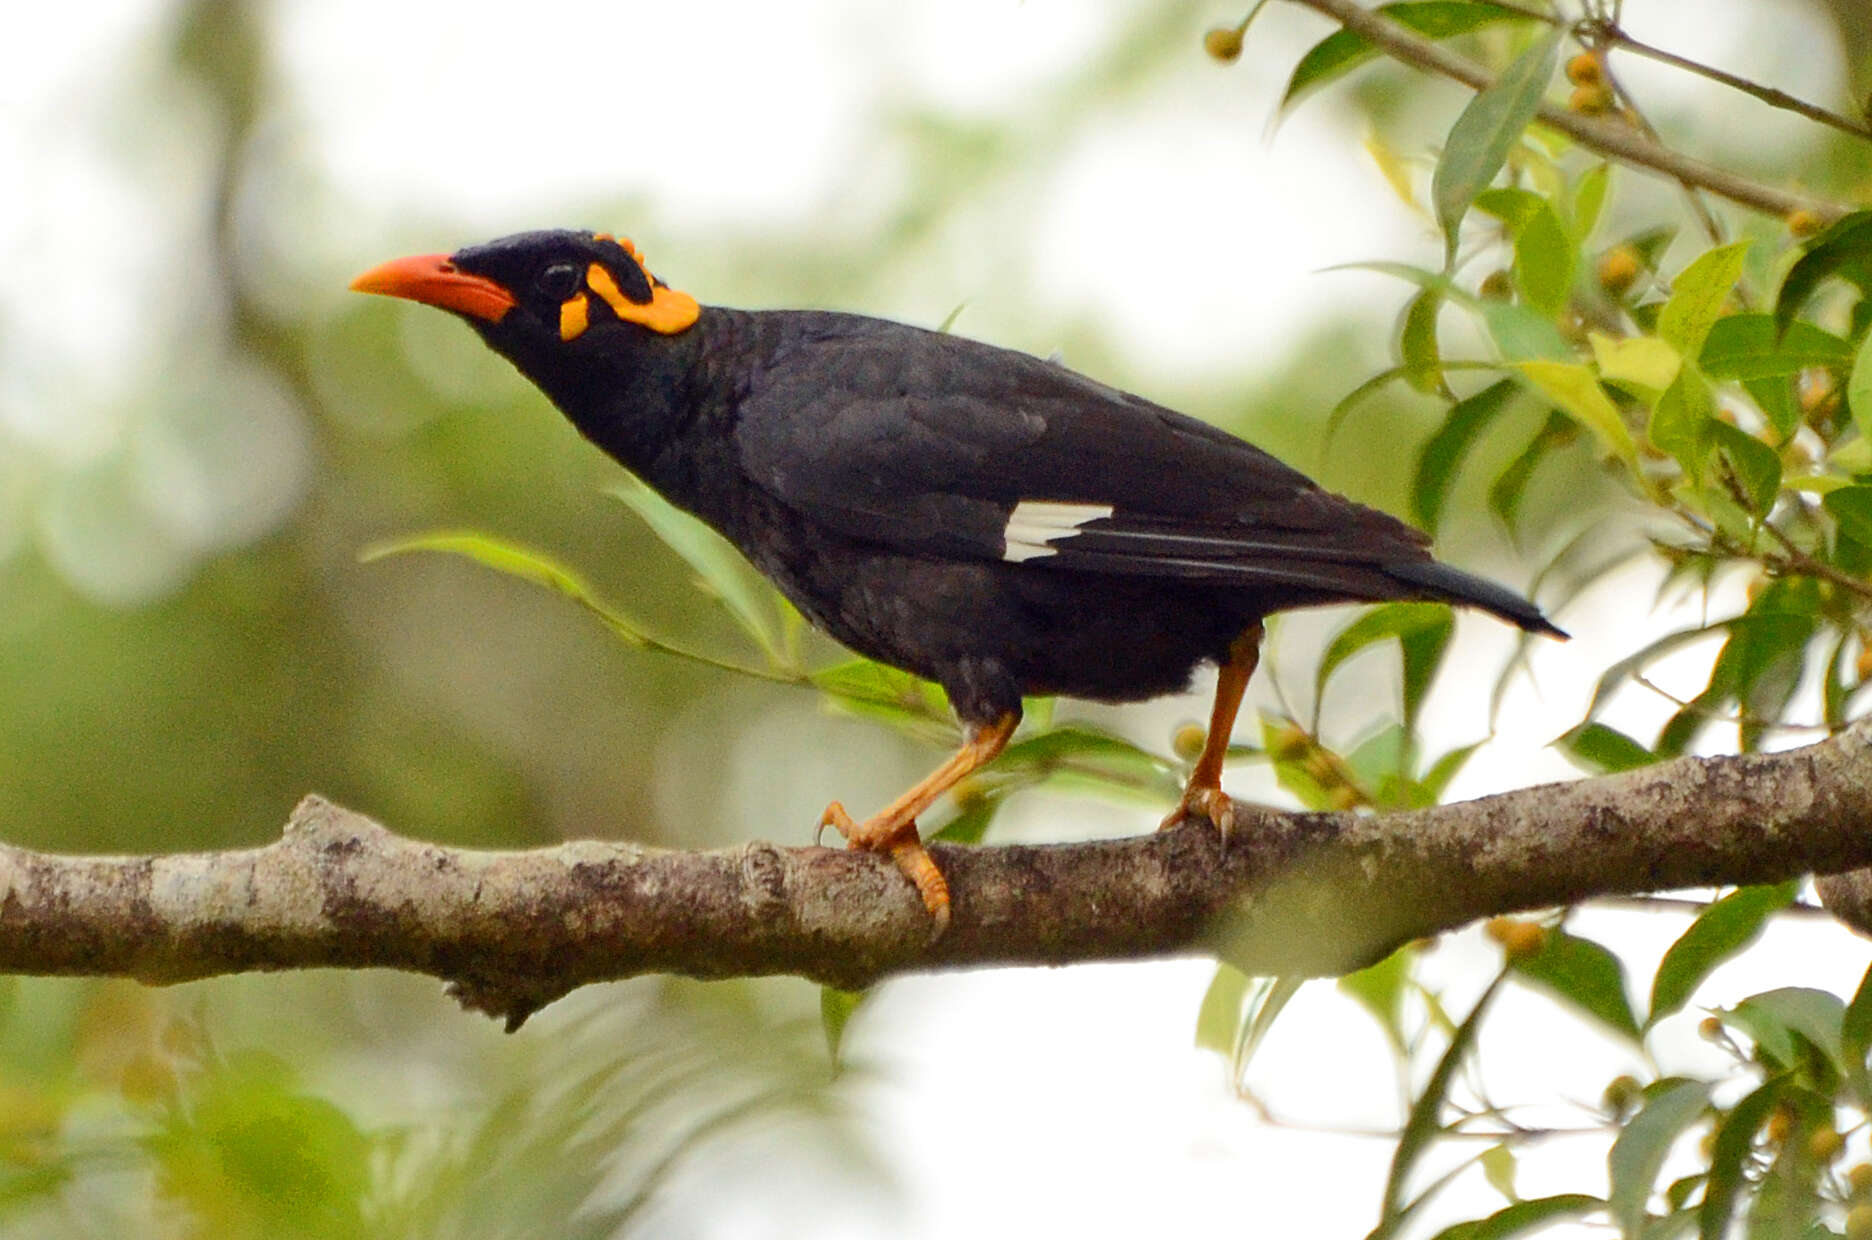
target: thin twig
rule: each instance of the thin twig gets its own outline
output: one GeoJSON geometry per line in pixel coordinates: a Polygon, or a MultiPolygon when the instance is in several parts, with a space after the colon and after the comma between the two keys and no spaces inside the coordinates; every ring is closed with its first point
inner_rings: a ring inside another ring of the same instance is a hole
{"type": "MultiPolygon", "coordinates": [[[[1544,102],[1536,113],[1541,122],[1605,156],[1697,186],[1740,205],[1782,218],[1797,210],[1808,210],[1823,224],[1844,215],[1849,208],[1832,201],[1775,188],[1661,146],[1623,122],[1587,116],[1544,102]]],[[[1447,76],[1479,92],[1493,86],[1497,77],[1480,65],[1419,36],[1353,0],[1291,0],[1334,19],[1396,59],[1417,69],[1447,76]]]]}
{"type": "Polygon", "coordinates": [[[1617,47],[1635,54],[1693,74],[1750,96],[1777,109],[1785,110],[1861,139],[1872,139],[1872,127],[1774,88],[1762,85],[1715,67],[1691,60],[1632,37],[1612,21],[1587,21],[1578,28],[1583,37],[1617,47]]]}
{"type": "MultiPolygon", "coordinates": [[[[1608,17],[1588,17],[1572,27],[1582,42],[1611,45],[1695,75],[1750,96],[1772,107],[1789,111],[1861,139],[1872,139],[1872,126],[1801,99],[1776,88],[1762,85],[1711,65],[1698,62],[1635,38],[1622,29],[1617,11],[1608,17]]],[[[1562,25],[1565,19],[1551,13],[1503,0],[1489,0],[1493,6],[1551,25],[1562,25]]]]}
{"type": "Polygon", "coordinates": [[[1813,557],[1797,545],[1786,533],[1770,522],[1765,521],[1761,524],[1783,548],[1782,555],[1765,554],[1758,557],[1762,562],[1782,571],[1826,580],[1864,601],[1872,602],[1872,585],[1813,557]]]}
{"type": "MultiPolygon", "coordinates": [[[[1616,98],[1623,101],[1629,113],[1646,137],[1662,145],[1662,137],[1640,107],[1634,97],[1608,63],[1601,57],[1600,67],[1616,98]]],[[[1712,245],[1723,245],[1727,239],[1723,228],[1696,186],[1688,182],[1679,180],[1689,206],[1712,245]]]]}

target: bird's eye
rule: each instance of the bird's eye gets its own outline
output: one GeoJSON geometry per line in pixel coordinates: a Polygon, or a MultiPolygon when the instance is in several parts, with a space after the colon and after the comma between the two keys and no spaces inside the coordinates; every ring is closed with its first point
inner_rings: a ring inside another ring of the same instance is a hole
{"type": "Polygon", "coordinates": [[[538,279],[537,287],[544,296],[555,302],[563,301],[579,290],[582,280],[579,268],[575,265],[562,263],[553,265],[545,269],[538,279]]]}

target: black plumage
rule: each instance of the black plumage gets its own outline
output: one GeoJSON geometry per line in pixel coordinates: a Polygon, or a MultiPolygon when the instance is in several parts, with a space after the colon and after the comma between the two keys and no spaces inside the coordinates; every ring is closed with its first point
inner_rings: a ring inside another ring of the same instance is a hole
{"type": "Polygon", "coordinates": [[[1532,604],[1500,586],[1433,561],[1424,535],[1387,515],[1326,491],[1264,452],[1218,429],[1026,354],[882,320],[838,313],[704,308],[651,276],[631,243],[577,231],[529,232],[454,253],[388,263],[353,285],[454,309],[549,396],[584,435],[671,500],[721,530],[814,623],[858,652],[941,683],[971,737],[963,752],[881,814],[857,825],[835,803],[826,816],[858,845],[893,853],[942,920],[948,894],[916,838],[914,817],[948,786],[1005,744],[1027,693],[1129,702],[1181,690],[1205,661],[1225,668],[1209,745],[1174,820],[1195,811],[1227,823],[1228,803],[1219,788],[1221,757],[1265,614],[1294,607],[1348,601],[1435,599],[1479,607],[1531,631],[1559,633],[1532,604]]]}

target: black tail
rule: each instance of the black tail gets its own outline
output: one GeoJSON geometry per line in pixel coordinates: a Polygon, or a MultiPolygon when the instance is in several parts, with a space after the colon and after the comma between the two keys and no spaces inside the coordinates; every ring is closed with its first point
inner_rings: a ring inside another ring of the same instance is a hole
{"type": "Polygon", "coordinates": [[[1425,560],[1386,564],[1383,571],[1397,580],[1422,588],[1434,598],[1484,609],[1530,632],[1566,639],[1569,635],[1548,620],[1533,603],[1499,584],[1434,561],[1425,560]]]}

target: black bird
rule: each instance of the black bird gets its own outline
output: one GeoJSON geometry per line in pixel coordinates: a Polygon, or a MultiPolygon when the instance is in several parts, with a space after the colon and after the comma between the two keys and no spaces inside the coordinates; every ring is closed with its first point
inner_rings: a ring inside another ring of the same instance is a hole
{"type": "Polygon", "coordinates": [[[1054,694],[1123,703],[1181,691],[1201,663],[1221,665],[1207,742],[1168,826],[1196,814],[1227,830],[1233,813],[1220,785],[1223,759],[1268,613],[1315,604],[1419,598],[1476,606],[1530,631],[1565,636],[1533,605],[1508,589],[1433,561],[1425,535],[1385,514],[1328,492],[1261,450],[1218,429],[1027,354],[875,318],[819,311],[751,311],[703,306],[654,277],[631,241],[580,231],[535,231],[439,255],[394,260],[357,278],[353,289],[415,300],[455,312],[542,390],[587,438],[666,497],[722,532],[815,624],[857,652],[940,683],[966,731],[961,750],[883,810],[859,824],[835,801],[822,816],[856,847],[890,854],[917,887],[940,932],[948,918],[948,886],[919,839],[915,819],[947,789],[1001,752],[1019,722],[1023,694],[1054,694]]]}

